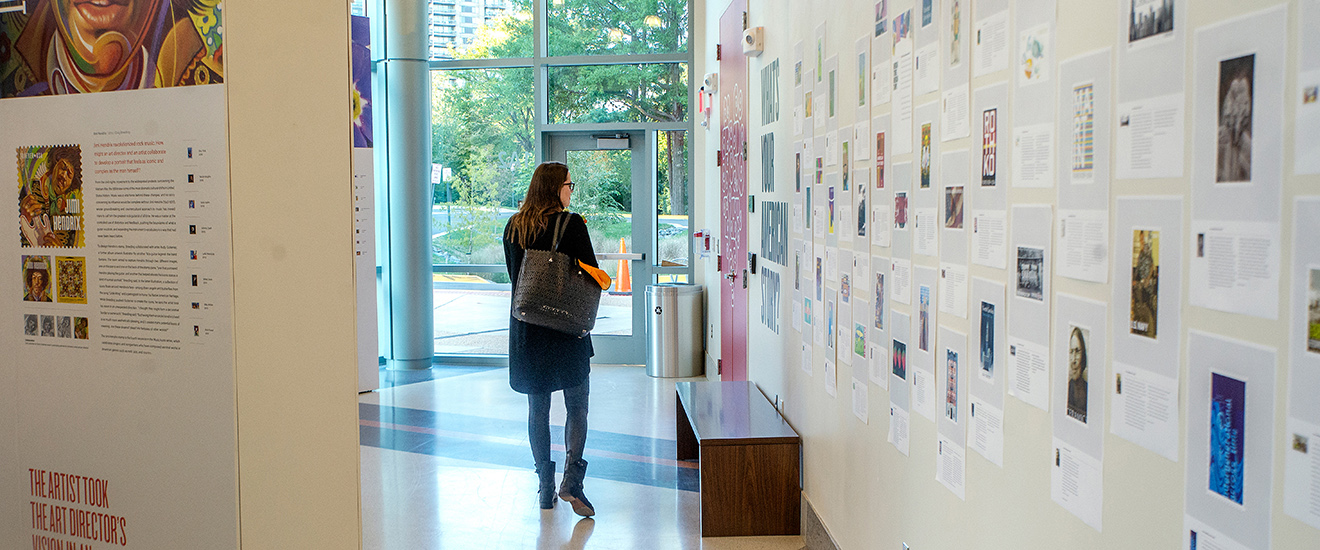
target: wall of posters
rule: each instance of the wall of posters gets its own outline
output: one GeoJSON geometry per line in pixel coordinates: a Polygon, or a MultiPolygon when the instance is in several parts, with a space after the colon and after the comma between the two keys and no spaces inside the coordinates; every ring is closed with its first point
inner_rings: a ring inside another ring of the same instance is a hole
{"type": "MultiPolygon", "coordinates": [[[[820,126],[802,118],[804,255],[807,268],[798,321],[810,346],[797,366],[753,380],[769,394],[789,394],[786,418],[806,436],[803,491],[840,547],[900,546],[1045,548],[1050,540],[1100,548],[1176,547],[1195,548],[1309,547],[1320,521],[1309,486],[1320,469],[1309,444],[1320,438],[1320,414],[1308,413],[1307,382],[1311,336],[1311,263],[1311,209],[1298,197],[1309,192],[1309,86],[1320,48],[1306,31],[1320,12],[1314,0],[1236,4],[1151,0],[1088,3],[1045,0],[770,2],[749,10],[749,23],[779,37],[752,66],[790,57],[796,40],[804,44],[803,96],[812,92],[820,126]],[[1253,366],[1274,363],[1253,353],[1259,346],[1288,350],[1287,383],[1218,367],[1198,380],[1197,338],[1231,335],[1253,352],[1217,351],[1253,366]],[[1258,485],[1253,440],[1280,454],[1281,474],[1258,485]],[[807,308],[819,320],[834,295],[833,351],[826,350],[826,323],[807,324],[807,308]],[[1289,392],[1288,399],[1255,407],[1257,392],[1272,386],[1289,392]],[[1233,530],[1267,513],[1267,539],[1233,530]],[[1210,430],[1211,404],[1243,403],[1210,430]],[[1234,433],[1247,435],[1211,455],[1191,456],[1234,433]],[[1256,501],[1262,490],[1280,491],[1280,510],[1256,501]],[[815,298],[812,262],[821,257],[822,299],[815,298]],[[829,118],[829,68],[835,68],[835,115],[829,118]],[[1219,503],[1248,512],[1216,517],[1219,503]],[[1206,509],[1188,494],[1193,491],[1215,504],[1206,509]],[[988,493],[1002,506],[977,504],[988,493]],[[1205,472],[1185,474],[1203,461],[1205,472]]],[[[788,132],[789,120],[765,124],[754,135],[788,132]]],[[[719,147],[711,138],[696,138],[693,150],[719,147]]],[[[795,339],[784,353],[803,354],[795,339]]]]}

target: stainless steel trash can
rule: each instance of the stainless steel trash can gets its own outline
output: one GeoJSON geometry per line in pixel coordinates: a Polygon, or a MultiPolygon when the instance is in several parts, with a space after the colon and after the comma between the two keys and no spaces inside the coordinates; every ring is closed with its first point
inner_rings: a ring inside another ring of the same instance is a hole
{"type": "Polygon", "coordinates": [[[647,286],[646,299],[649,312],[647,325],[648,341],[647,374],[653,377],[693,377],[702,375],[704,371],[704,345],[703,286],[690,284],[658,284],[647,286]]]}

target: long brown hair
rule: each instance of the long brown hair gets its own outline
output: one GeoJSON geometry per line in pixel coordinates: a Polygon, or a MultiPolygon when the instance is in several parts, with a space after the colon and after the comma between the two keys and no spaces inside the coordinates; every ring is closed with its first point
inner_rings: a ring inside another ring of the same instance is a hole
{"type": "Polygon", "coordinates": [[[531,178],[529,188],[518,213],[511,218],[510,231],[512,240],[523,248],[529,247],[539,234],[546,229],[550,215],[560,212],[564,209],[560,194],[560,190],[568,178],[568,168],[564,163],[551,161],[538,165],[531,178]]]}

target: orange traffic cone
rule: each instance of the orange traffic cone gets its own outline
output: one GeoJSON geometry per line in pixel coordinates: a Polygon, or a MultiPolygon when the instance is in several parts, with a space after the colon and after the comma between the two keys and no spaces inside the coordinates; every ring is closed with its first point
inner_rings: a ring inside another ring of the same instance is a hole
{"type": "MultiPolygon", "coordinates": [[[[631,295],[631,289],[630,262],[627,260],[619,260],[616,280],[615,285],[615,294],[621,294],[631,295]]],[[[627,253],[627,248],[625,239],[620,237],[620,253],[627,253]]]]}

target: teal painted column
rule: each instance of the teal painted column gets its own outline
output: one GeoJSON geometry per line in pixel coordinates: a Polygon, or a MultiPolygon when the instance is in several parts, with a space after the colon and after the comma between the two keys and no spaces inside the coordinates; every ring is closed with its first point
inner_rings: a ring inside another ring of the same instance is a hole
{"type": "Polygon", "coordinates": [[[376,171],[385,187],[386,211],[382,229],[386,232],[382,263],[389,327],[387,365],[393,369],[430,369],[434,352],[433,282],[431,250],[432,204],[430,174],[431,160],[430,75],[428,59],[428,3],[424,0],[378,0],[379,57],[376,65],[378,84],[383,94],[378,95],[377,116],[384,114],[383,132],[377,134],[377,162],[385,165],[376,171]]]}

